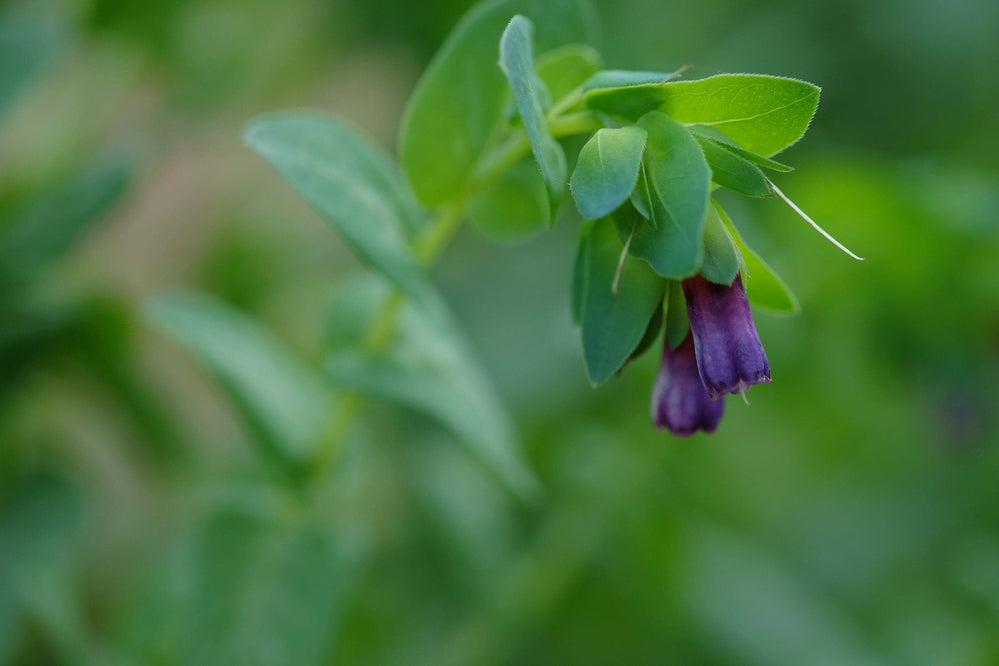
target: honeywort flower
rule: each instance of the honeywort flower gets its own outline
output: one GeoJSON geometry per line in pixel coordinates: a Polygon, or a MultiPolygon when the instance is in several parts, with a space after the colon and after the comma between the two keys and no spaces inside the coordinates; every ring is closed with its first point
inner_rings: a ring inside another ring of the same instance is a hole
{"type": "Polygon", "coordinates": [[[749,386],[771,381],[769,363],[755,326],[741,278],[738,274],[731,285],[723,285],[710,282],[700,275],[682,281],[699,372],[704,385],[711,397],[717,399],[727,393],[744,393],[749,386]]]}
{"type": "Polygon", "coordinates": [[[659,428],[666,428],[675,435],[689,435],[698,430],[713,432],[721,419],[724,409],[724,400],[712,400],[700,377],[695,356],[695,343],[689,332],[685,339],[674,351],[666,340],[664,344],[661,366],[653,388],[651,407],[653,423],[659,428]]]}

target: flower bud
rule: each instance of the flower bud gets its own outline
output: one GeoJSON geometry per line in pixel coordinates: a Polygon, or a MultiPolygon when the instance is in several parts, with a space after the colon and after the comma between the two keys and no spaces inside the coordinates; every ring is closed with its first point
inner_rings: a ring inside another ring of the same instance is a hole
{"type": "Polygon", "coordinates": [[[771,378],[768,360],[755,326],[746,294],[739,274],[730,286],[709,282],[699,274],[682,282],[700,376],[710,396],[716,399],[728,393],[743,393],[751,385],[770,382],[771,378]]]}
{"type": "Polygon", "coordinates": [[[676,350],[671,349],[667,340],[664,344],[661,366],[653,388],[651,406],[653,423],[659,428],[666,428],[675,435],[689,435],[698,430],[714,432],[724,412],[724,400],[712,400],[701,380],[697,366],[693,337],[689,333],[676,350]]]}

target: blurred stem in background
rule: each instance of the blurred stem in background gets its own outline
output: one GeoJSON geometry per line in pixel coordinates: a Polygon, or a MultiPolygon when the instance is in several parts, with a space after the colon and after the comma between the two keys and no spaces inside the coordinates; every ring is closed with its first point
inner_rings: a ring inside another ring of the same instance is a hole
{"type": "MultiPolygon", "coordinates": [[[[460,227],[468,200],[491,185],[495,179],[520,160],[530,154],[531,146],[524,131],[519,130],[485,153],[466,190],[457,202],[442,207],[428,224],[426,229],[413,243],[413,251],[422,266],[428,269],[432,268],[460,227]]],[[[321,434],[309,475],[315,481],[327,477],[340,456],[354,424],[363,412],[365,398],[358,393],[346,392],[338,395],[330,417],[321,434]]],[[[398,315],[404,303],[403,295],[394,289],[368,324],[362,338],[362,349],[375,358],[386,351],[392,341],[398,315]]],[[[554,138],[562,138],[593,131],[603,126],[593,112],[563,113],[571,109],[581,98],[581,88],[575,88],[554,105],[547,117],[549,131],[554,138]]]]}

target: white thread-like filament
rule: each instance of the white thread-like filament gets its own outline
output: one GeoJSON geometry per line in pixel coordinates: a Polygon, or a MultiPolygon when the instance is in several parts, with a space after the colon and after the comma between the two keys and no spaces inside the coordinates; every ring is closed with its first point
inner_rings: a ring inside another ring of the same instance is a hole
{"type": "Polygon", "coordinates": [[[771,180],[770,184],[775,193],[789,205],[793,210],[813,227],[818,232],[837,247],[856,260],[862,261],[865,259],[857,255],[851,251],[822,228],[799,207],[780,190],[771,180]]]}

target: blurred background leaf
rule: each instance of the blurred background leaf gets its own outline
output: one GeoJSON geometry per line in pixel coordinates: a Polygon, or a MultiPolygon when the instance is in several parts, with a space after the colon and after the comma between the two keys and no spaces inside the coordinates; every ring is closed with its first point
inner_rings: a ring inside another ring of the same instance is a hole
{"type": "Polygon", "coordinates": [[[300,464],[305,462],[317,444],[325,410],[329,407],[330,399],[319,378],[258,323],[208,296],[192,293],[165,294],[151,304],[148,315],[151,324],[183,345],[215,375],[231,397],[265,454],[284,463],[300,464]]]}

